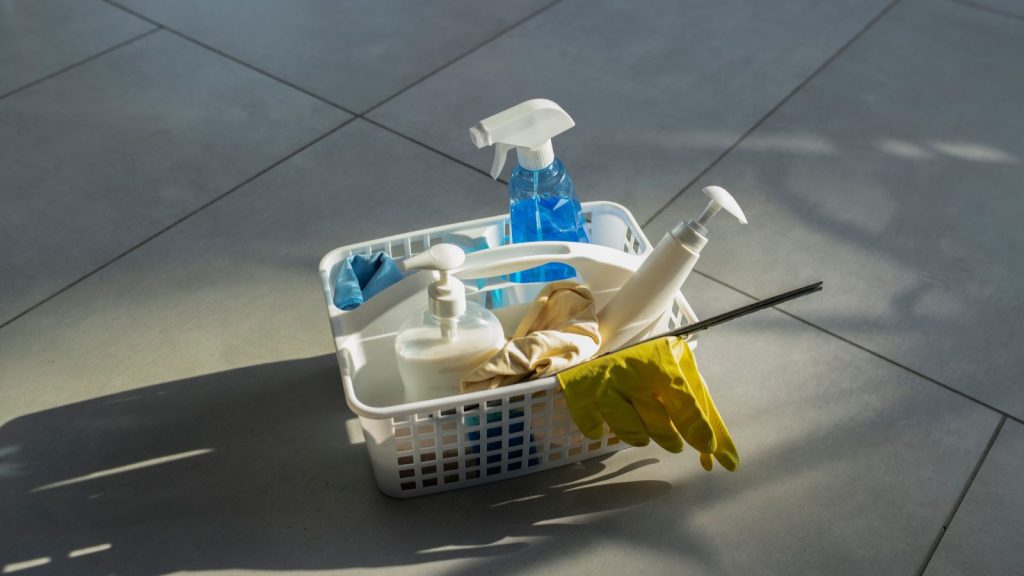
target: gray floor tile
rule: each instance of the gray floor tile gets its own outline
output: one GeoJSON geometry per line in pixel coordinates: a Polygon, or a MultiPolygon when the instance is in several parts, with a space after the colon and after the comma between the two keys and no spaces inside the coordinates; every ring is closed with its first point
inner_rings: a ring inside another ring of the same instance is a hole
{"type": "Polygon", "coordinates": [[[0,322],[7,320],[61,288],[341,123],[349,115],[165,32],[159,32],[0,101],[0,204],[0,245],[5,246],[0,259],[0,322]]]}
{"type": "Polygon", "coordinates": [[[98,0],[0,0],[0,96],[154,28],[150,24],[98,0]]]}
{"type": "Polygon", "coordinates": [[[951,0],[965,5],[974,6],[1011,17],[1024,18],[1024,3],[1020,0],[951,0]]]}
{"type": "Polygon", "coordinates": [[[547,4],[551,0],[527,0],[510,3],[485,3],[457,0],[425,3],[412,0],[383,2],[371,0],[338,3],[331,0],[308,0],[297,2],[233,0],[210,3],[199,0],[169,3],[156,0],[118,0],[122,5],[353,111],[362,112],[547,4]]]}
{"type": "Polygon", "coordinates": [[[362,121],[345,127],[135,251],[108,268],[0,330],[0,421],[71,396],[81,399],[222,369],[333,351],[317,270],[319,259],[334,247],[410,230],[501,213],[506,207],[499,194],[501,185],[432,152],[362,121]],[[37,356],[18,363],[16,358],[39,348],[41,334],[59,330],[68,357],[52,364],[37,356]],[[73,377],[101,351],[123,360],[148,358],[131,369],[97,365],[93,380],[73,377]]]}
{"type": "Polygon", "coordinates": [[[374,111],[370,117],[483,169],[489,169],[493,150],[476,150],[469,139],[468,128],[481,119],[528,98],[547,97],[563,105],[578,125],[555,140],[556,153],[564,160],[583,199],[617,200],[626,204],[641,221],[652,215],[878,13],[887,2],[880,0],[865,1],[764,3],[754,0],[735,3],[711,3],[655,1],[641,3],[589,2],[567,0],[374,111]]]}
{"type": "Polygon", "coordinates": [[[1024,565],[1024,483],[1020,482],[1024,474],[1024,425],[1011,420],[1007,422],[992,448],[925,572],[925,576],[993,576],[1017,573],[1024,565]]]}
{"type": "MultiPolygon", "coordinates": [[[[919,565],[998,422],[996,414],[774,311],[716,328],[704,336],[698,356],[744,457],[740,472],[704,474],[691,451],[674,457],[649,447],[508,482],[410,501],[391,500],[377,493],[352,413],[345,409],[315,268],[320,254],[343,243],[502,211],[501,185],[389,133],[358,120],[0,331],[0,482],[0,514],[20,529],[5,539],[0,565],[48,557],[54,573],[162,573],[219,569],[417,574],[540,573],[705,573],[709,574],[908,573],[919,565]],[[111,548],[73,559],[68,552],[104,545],[111,548]],[[56,486],[46,486],[103,471],[108,473],[56,486]],[[432,193],[443,182],[446,195],[432,193]]],[[[695,307],[706,316],[747,300],[696,276],[686,286],[695,307]]]]}
{"type": "Polygon", "coordinates": [[[1019,384],[1024,324],[1014,320],[1024,315],[1024,271],[1019,264],[1024,245],[1020,184],[1024,179],[1024,79],[1017,60],[992,55],[1024,53],[1024,27],[1018,22],[948,2],[905,0],[651,224],[651,234],[662,234],[676,220],[695,213],[705,204],[699,187],[715,182],[733,190],[750,220],[748,227],[717,221],[701,270],[733,286],[762,297],[806,281],[825,279],[827,289],[821,298],[798,301],[785,307],[802,317],[1017,416],[1024,416],[1024,389],[1019,384]]]}

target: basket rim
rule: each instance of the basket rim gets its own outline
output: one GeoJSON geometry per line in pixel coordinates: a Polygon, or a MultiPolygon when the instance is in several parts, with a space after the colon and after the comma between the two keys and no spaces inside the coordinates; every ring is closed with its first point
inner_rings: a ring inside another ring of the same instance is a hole
{"type": "MultiPolygon", "coordinates": [[[[423,235],[450,230],[454,227],[470,227],[486,225],[495,221],[508,218],[507,214],[503,214],[431,227],[349,244],[330,250],[320,259],[318,267],[321,276],[329,275],[334,262],[340,254],[350,251],[358,247],[389,242],[412,236],[423,235]]],[[[616,202],[603,200],[582,202],[581,207],[585,209],[589,208],[608,207],[618,211],[625,217],[630,227],[642,233],[642,228],[628,209],[616,202]]],[[[642,238],[648,248],[652,247],[644,234],[642,238]]]]}
{"type": "MultiPolygon", "coordinates": [[[[359,417],[378,420],[456,409],[461,406],[484,403],[491,400],[508,398],[520,395],[531,395],[542,390],[554,394],[562,391],[555,375],[492,389],[463,393],[437,398],[388,406],[371,406],[361,401],[354,392],[354,364],[349,357],[349,338],[339,341],[338,337],[332,333],[346,399],[351,410],[359,417]]],[[[410,237],[448,231],[454,228],[470,228],[489,225],[508,218],[507,213],[493,216],[436,226],[349,244],[334,249],[326,253],[319,262],[319,271],[323,284],[325,300],[329,318],[346,313],[333,305],[330,293],[330,277],[331,269],[341,256],[365,246],[392,242],[410,237]]],[[[613,201],[597,200],[580,203],[583,209],[608,208],[623,217],[634,236],[644,247],[644,253],[654,249],[637,220],[625,206],[613,201]]],[[[681,293],[677,296],[689,307],[681,293]]]]}

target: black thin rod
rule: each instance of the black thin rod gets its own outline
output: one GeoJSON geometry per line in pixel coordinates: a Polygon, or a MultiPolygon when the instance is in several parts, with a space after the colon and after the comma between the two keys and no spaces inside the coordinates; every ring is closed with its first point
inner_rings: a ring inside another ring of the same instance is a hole
{"type": "Polygon", "coordinates": [[[767,308],[773,307],[782,303],[819,291],[823,290],[823,280],[812,284],[764,299],[752,303],[693,324],[686,325],[658,335],[647,338],[641,341],[624,346],[615,351],[621,350],[657,339],[670,336],[682,336],[697,332],[767,308]]]}

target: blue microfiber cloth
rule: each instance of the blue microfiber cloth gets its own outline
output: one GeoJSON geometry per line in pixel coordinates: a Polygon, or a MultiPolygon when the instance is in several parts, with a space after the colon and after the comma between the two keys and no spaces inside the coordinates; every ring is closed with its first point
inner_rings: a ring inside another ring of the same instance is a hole
{"type": "Polygon", "coordinates": [[[343,310],[352,310],[390,286],[403,279],[404,275],[399,271],[392,258],[385,253],[380,252],[369,256],[359,254],[348,257],[340,266],[335,284],[334,303],[337,307],[343,310]]]}

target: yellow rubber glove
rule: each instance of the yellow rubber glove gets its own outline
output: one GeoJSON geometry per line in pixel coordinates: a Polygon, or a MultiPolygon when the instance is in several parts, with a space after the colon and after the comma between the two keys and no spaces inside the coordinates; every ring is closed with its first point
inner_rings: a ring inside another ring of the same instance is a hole
{"type": "Polygon", "coordinates": [[[735,470],[739,462],[737,451],[700,374],[691,351],[681,337],[665,337],[604,356],[559,373],[557,377],[563,388],[571,415],[582,433],[591,439],[600,439],[604,432],[603,424],[607,423],[611,431],[623,441],[635,446],[647,445],[651,439],[670,452],[681,452],[686,442],[700,452],[701,465],[711,471],[713,456],[726,470],[735,470]]]}

